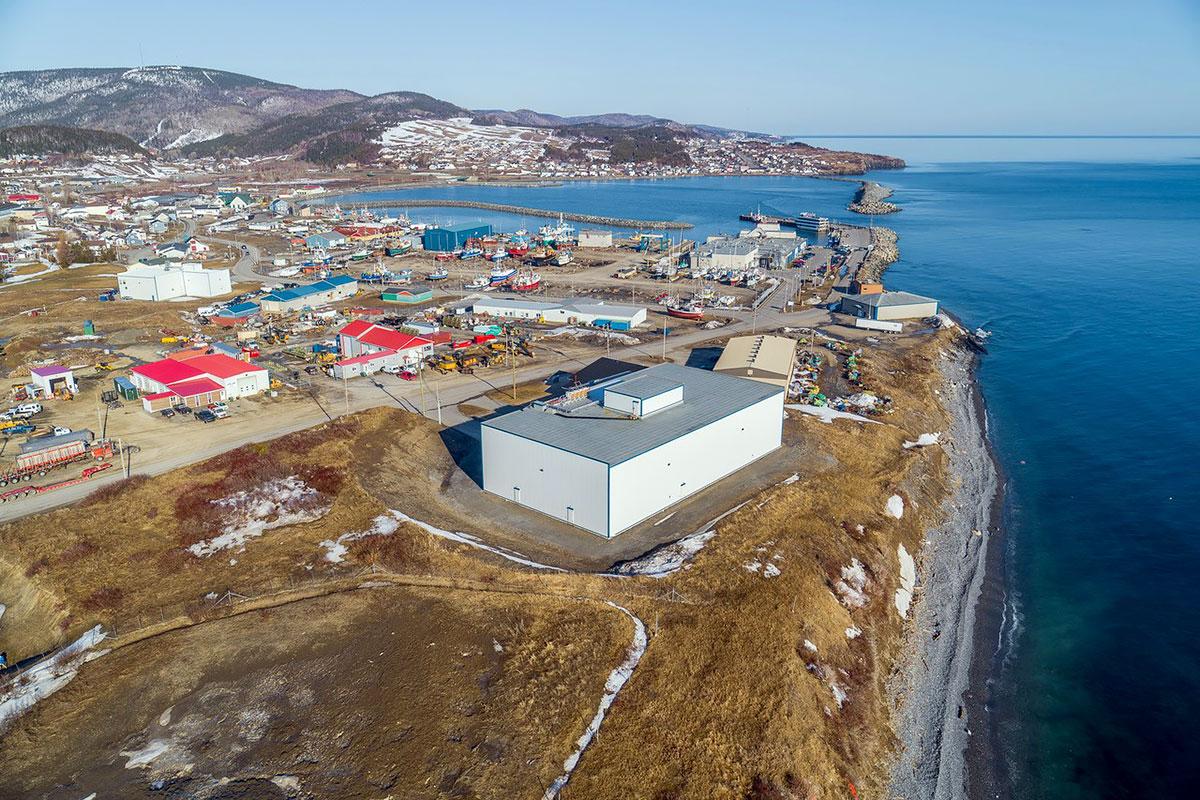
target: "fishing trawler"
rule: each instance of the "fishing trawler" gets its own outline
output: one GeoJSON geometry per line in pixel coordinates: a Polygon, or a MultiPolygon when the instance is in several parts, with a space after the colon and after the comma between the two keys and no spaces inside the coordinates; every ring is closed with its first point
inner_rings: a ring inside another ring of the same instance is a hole
{"type": "Polygon", "coordinates": [[[515,268],[502,266],[498,264],[493,266],[489,275],[491,285],[503,284],[518,272],[515,268]]]}
{"type": "Polygon", "coordinates": [[[701,302],[694,300],[684,301],[668,300],[664,305],[668,316],[676,318],[699,321],[703,318],[704,307],[701,302]]]}
{"type": "Polygon", "coordinates": [[[511,289],[516,292],[531,292],[540,288],[541,277],[539,273],[531,271],[522,271],[510,279],[509,284],[511,289]]]}

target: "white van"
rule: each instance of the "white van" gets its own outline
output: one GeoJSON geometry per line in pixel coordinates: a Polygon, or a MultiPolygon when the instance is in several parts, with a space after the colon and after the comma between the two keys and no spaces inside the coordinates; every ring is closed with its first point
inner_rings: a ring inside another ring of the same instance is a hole
{"type": "Polygon", "coordinates": [[[39,403],[26,403],[17,406],[14,410],[17,415],[24,416],[32,416],[42,412],[44,407],[39,403]]]}

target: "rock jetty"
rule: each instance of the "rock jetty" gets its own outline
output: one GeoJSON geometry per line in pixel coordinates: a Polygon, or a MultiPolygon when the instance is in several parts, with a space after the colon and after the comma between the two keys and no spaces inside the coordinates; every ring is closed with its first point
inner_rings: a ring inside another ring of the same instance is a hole
{"type": "Polygon", "coordinates": [[[638,229],[673,230],[685,230],[694,227],[691,223],[667,220],[646,220],[614,217],[534,208],[512,205],[468,200],[398,198],[388,201],[388,207],[447,207],[472,208],[542,218],[557,218],[589,224],[638,229]]]}
{"type": "Polygon", "coordinates": [[[885,201],[893,194],[893,189],[871,181],[862,181],[853,201],[848,205],[848,209],[853,212],[865,215],[880,215],[898,212],[902,209],[898,205],[885,201]]]}

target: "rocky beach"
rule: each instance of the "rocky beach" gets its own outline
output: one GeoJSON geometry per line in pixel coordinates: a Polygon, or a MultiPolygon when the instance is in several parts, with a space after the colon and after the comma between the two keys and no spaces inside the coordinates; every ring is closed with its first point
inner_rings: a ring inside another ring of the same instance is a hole
{"type": "Polygon", "coordinates": [[[963,346],[944,353],[939,368],[944,381],[939,395],[952,422],[942,443],[950,460],[950,473],[957,476],[957,484],[942,505],[942,522],[927,532],[921,556],[917,612],[906,639],[906,655],[891,687],[896,731],[901,750],[891,776],[892,796],[944,800],[968,796],[967,750],[982,707],[970,701],[972,667],[977,654],[976,611],[984,586],[989,545],[997,525],[1001,485],[987,436],[986,411],[974,376],[978,356],[963,346]]]}

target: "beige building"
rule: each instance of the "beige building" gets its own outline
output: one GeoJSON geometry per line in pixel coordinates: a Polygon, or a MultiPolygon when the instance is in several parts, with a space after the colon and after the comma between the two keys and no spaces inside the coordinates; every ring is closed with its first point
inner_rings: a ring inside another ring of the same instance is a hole
{"type": "Polygon", "coordinates": [[[733,337],[728,343],[714,368],[715,372],[745,378],[783,387],[790,385],[794,367],[795,340],[783,336],[763,335],[733,337]]]}

